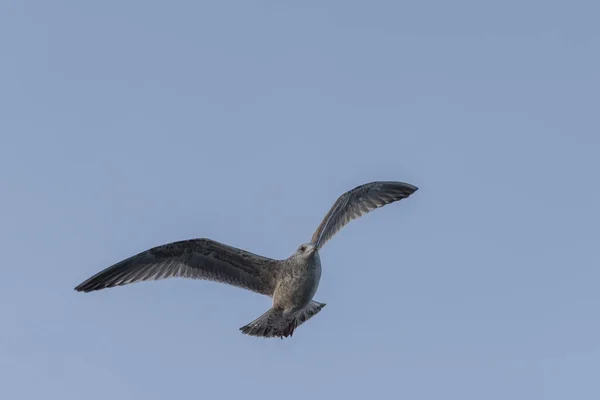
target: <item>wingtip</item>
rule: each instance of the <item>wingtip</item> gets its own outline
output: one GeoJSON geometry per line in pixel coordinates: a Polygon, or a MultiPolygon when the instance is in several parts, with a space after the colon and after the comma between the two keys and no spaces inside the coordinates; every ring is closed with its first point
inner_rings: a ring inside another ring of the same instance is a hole
{"type": "Polygon", "coordinates": [[[409,192],[409,194],[411,194],[415,192],[419,189],[418,187],[412,184],[405,182],[396,182],[400,184],[404,189],[405,190],[409,192]]]}
{"type": "Polygon", "coordinates": [[[407,191],[413,192],[418,190],[417,186],[404,181],[377,181],[371,183],[380,183],[385,185],[391,188],[400,189],[407,191]]]}
{"type": "Polygon", "coordinates": [[[87,293],[94,290],[98,290],[92,285],[91,285],[87,282],[83,282],[74,288],[75,291],[78,292],[82,292],[87,293]]]}

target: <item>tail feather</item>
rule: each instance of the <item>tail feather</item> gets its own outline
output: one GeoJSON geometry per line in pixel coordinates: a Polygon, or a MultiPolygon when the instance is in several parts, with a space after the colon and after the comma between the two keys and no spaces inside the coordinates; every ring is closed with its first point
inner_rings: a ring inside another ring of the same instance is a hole
{"type": "Polygon", "coordinates": [[[282,310],[278,310],[272,308],[256,319],[248,324],[240,328],[240,332],[253,336],[271,338],[292,336],[296,328],[318,313],[327,304],[312,301],[306,307],[292,318],[284,317],[282,310]]]}

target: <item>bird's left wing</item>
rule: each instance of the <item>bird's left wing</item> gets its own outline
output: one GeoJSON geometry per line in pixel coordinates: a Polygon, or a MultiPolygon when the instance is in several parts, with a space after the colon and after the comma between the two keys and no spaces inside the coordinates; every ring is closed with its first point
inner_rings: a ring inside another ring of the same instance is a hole
{"type": "Polygon", "coordinates": [[[349,222],[375,209],[408,197],[418,189],[417,187],[403,182],[384,182],[372,182],[357,187],[345,193],[340,196],[326,215],[312,237],[311,241],[316,244],[318,248],[322,248],[327,241],[349,222]]]}

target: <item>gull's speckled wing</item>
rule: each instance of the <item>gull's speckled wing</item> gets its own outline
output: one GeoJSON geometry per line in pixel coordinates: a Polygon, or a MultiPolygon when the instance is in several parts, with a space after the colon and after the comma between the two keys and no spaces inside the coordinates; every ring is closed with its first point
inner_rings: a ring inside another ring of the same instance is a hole
{"type": "Polygon", "coordinates": [[[140,281],[155,280],[177,277],[215,281],[246,289],[269,296],[273,295],[279,269],[278,261],[264,257],[208,239],[203,238],[175,242],[155,247],[124,260],[98,273],[76,287],[75,290],[86,292],[124,285],[140,281]]]}
{"type": "Polygon", "coordinates": [[[343,227],[352,220],[358,218],[367,213],[375,209],[391,203],[408,197],[419,188],[407,183],[399,182],[372,182],[357,187],[347,192],[340,196],[326,215],[312,237],[311,242],[316,244],[320,248],[343,227]]]}

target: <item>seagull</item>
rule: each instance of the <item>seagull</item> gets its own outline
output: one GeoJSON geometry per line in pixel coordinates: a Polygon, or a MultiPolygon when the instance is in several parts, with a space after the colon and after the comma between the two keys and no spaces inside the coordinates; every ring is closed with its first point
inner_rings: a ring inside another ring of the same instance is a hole
{"type": "Polygon", "coordinates": [[[338,231],[351,221],[375,209],[408,197],[419,189],[415,186],[404,182],[378,181],[364,184],[346,192],[337,199],[314,233],[310,242],[300,245],[294,253],[286,259],[278,260],[265,257],[206,238],[201,238],[179,241],[154,247],[117,263],[89,278],[74,289],[79,292],[90,292],[142,281],[158,280],[175,277],[197,279],[220,282],[272,297],[272,307],[258,318],[239,329],[244,334],[258,337],[277,338],[291,337],[296,328],[321,311],[327,305],[313,300],[321,278],[321,265],[319,251],[338,231]]]}

